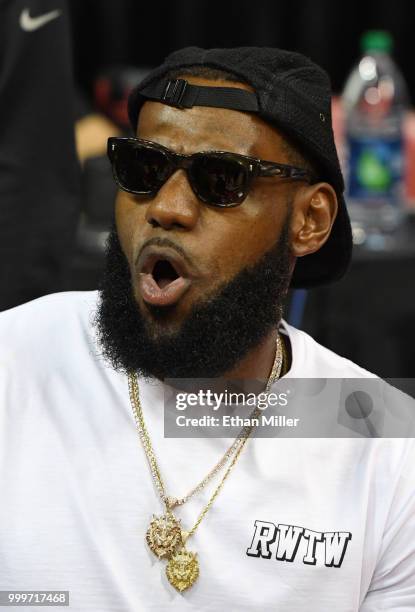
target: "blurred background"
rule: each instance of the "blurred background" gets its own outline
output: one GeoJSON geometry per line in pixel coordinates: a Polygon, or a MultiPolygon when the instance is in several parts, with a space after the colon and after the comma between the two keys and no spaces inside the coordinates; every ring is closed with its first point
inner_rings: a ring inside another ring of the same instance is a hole
{"type": "Polygon", "coordinates": [[[114,3],[93,0],[0,0],[0,105],[2,125],[0,149],[0,311],[48,293],[65,290],[90,290],[98,287],[107,233],[112,220],[115,189],[105,154],[107,137],[129,132],[125,105],[130,89],[170,52],[183,46],[222,47],[258,45],[279,47],[302,52],[327,70],[333,85],[333,119],[337,145],[348,185],[348,201],[353,212],[355,251],[349,275],[335,285],[314,290],[291,292],[286,309],[286,320],[310,333],[319,342],[383,377],[411,377],[415,358],[415,178],[415,72],[412,61],[414,10],[410,0],[385,1],[273,0],[175,0],[165,3],[118,0],[114,3]]]}

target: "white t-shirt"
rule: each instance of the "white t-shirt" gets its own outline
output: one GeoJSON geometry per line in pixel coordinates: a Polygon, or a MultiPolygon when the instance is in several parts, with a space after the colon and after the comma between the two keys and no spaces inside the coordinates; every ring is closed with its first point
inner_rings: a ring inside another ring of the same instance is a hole
{"type": "MultiPolygon", "coordinates": [[[[175,591],[165,576],[166,561],[156,559],[143,540],[152,514],[163,511],[136,428],[130,404],[126,376],[117,373],[98,355],[91,318],[96,306],[97,292],[76,292],[51,295],[0,314],[0,590],[69,590],[71,612],[211,611],[342,612],[415,611],[415,468],[413,440],[398,439],[250,439],[214,504],[186,546],[199,554],[200,577],[183,595],[175,591]]],[[[140,380],[141,405],[169,495],[183,496],[215,465],[231,441],[225,438],[167,439],[163,437],[163,385],[140,380]]],[[[371,374],[321,346],[305,333],[283,324],[292,346],[292,377],[365,377],[371,374]]],[[[191,527],[212,493],[216,481],[176,511],[186,529],[191,527]]]]}

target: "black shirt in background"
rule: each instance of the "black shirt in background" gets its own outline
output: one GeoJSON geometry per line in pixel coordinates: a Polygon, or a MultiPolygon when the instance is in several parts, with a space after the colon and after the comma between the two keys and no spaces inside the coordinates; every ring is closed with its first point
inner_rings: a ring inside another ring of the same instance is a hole
{"type": "Polygon", "coordinates": [[[72,254],[80,207],[80,170],[76,156],[74,136],[74,92],[68,16],[65,0],[0,0],[0,294],[0,311],[48,293],[59,290],[66,267],[72,254]],[[29,19],[21,19],[24,10],[28,11],[29,19]],[[45,17],[43,24],[35,19],[45,17]]]}

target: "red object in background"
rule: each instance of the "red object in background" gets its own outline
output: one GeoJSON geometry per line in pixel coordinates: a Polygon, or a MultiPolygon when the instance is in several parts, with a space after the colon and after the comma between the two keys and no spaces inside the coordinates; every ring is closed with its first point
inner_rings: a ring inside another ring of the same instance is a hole
{"type": "Polygon", "coordinates": [[[94,87],[94,98],[97,109],[111,119],[115,124],[124,129],[128,126],[127,100],[130,90],[123,91],[122,96],[118,99],[114,97],[113,93],[112,82],[106,75],[95,80],[94,87]]]}
{"type": "Polygon", "coordinates": [[[340,96],[334,96],[332,99],[332,120],[334,136],[336,146],[341,166],[344,172],[345,165],[344,148],[344,140],[345,136],[344,131],[344,116],[343,109],[340,96]]]}
{"type": "MultiPolygon", "coordinates": [[[[404,182],[405,206],[407,210],[415,213],[415,111],[409,111],[406,115],[403,125],[404,151],[405,159],[404,182]]],[[[335,141],[341,166],[344,172],[345,166],[345,125],[344,114],[340,96],[335,96],[332,100],[332,118],[335,141]]]]}
{"type": "Polygon", "coordinates": [[[124,131],[130,128],[127,109],[127,103],[128,97],[133,87],[141,81],[148,73],[150,69],[144,68],[139,68],[128,66],[112,66],[103,71],[96,79],[94,83],[94,102],[97,110],[105,115],[124,131]]]}

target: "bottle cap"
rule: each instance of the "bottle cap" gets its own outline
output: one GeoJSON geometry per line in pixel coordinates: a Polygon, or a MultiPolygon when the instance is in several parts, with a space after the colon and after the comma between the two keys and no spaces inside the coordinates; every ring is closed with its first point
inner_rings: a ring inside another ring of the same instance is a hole
{"type": "Polygon", "coordinates": [[[393,45],[393,41],[392,37],[390,33],[386,31],[376,30],[372,30],[364,33],[361,38],[361,47],[363,52],[378,51],[389,53],[391,52],[393,45]]]}

